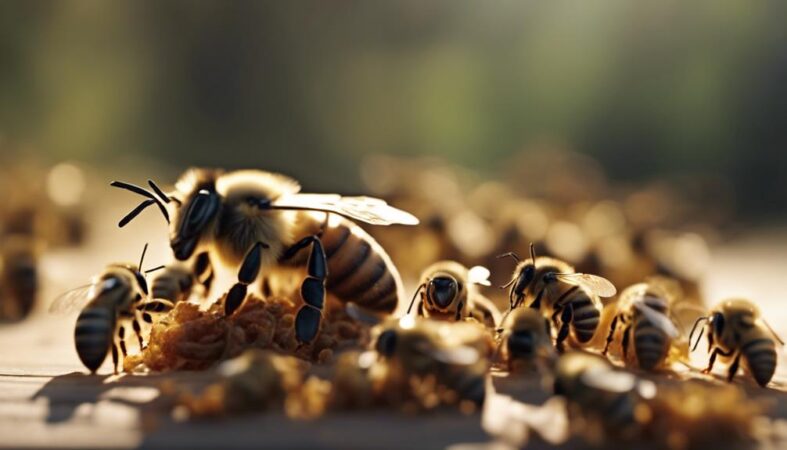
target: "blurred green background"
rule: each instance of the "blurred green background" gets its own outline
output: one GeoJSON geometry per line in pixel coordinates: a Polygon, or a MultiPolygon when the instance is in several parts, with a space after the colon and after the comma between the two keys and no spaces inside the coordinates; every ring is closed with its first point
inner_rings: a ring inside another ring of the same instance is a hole
{"type": "Polygon", "coordinates": [[[494,176],[515,154],[554,143],[597,158],[612,180],[625,182],[713,174],[734,192],[740,216],[760,220],[781,218],[787,209],[787,6],[781,1],[714,1],[488,2],[404,0],[395,2],[357,1],[310,2],[8,1],[0,3],[0,148],[6,162],[30,155],[46,161],[72,160],[107,165],[133,164],[175,174],[188,165],[267,168],[295,174],[310,189],[350,191],[360,189],[358,161],[369,153],[435,155],[494,176]]]}

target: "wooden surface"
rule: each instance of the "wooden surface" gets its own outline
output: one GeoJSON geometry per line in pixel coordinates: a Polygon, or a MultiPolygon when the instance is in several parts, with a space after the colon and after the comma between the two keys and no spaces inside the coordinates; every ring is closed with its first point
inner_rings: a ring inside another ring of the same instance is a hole
{"type": "MultiPolygon", "coordinates": [[[[0,326],[0,447],[165,447],[174,444],[191,447],[242,446],[267,446],[279,448],[343,448],[376,447],[401,448],[414,447],[443,448],[451,444],[484,442],[488,440],[480,425],[479,415],[465,416],[458,413],[433,414],[412,417],[382,411],[336,414],[312,422],[292,422],[277,414],[263,414],[223,420],[185,424],[172,421],[156,404],[157,386],[165,378],[176,377],[194,384],[204,382],[204,374],[185,374],[142,376],[87,376],[75,353],[72,338],[75,316],[53,316],[40,311],[23,323],[0,326]]],[[[784,283],[787,273],[787,234],[780,229],[752,234],[716,248],[706,288],[708,298],[715,301],[727,296],[746,295],[758,300],[770,322],[783,336],[787,335],[787,287],[784,283]]],[[[159,264],[166,255],[165,232],[150,225],[150,233],[123,240],[116,231],[94,237],[85,249],[49,254],[43,264],[46,275],[42,297],[48,301],[68,287],[80,284],[107,262],[116,259],[134,260],[143,242],[151,240],[150,266],[159,264]]],[[[772,390],[755,390],[756,394],[771,397],[776,401],[775,414],[787,418],[787,406],[782,393],[772,390]]],[[[786,364],[780,363],[776,383],[783,385],[786,364]]],[[[99,373],[110,373],[106,364],[99,373]]]]}

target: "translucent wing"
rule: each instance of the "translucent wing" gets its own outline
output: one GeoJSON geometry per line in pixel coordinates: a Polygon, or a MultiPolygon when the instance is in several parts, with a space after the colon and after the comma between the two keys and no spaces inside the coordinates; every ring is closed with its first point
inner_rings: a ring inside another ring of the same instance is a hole
{"type": "Polygon", "coordinates": [[[355,303],[353,302],[348,302],[345,307],[346,313],[353,319],[357,321],[371,326],[376,325],[381,322],[381,318],[377,316],[368,312],[355,303]]]}
{"type": "Polygon", "coordinates": [[[617,290],[613,284],[608,280],[602,277],[594,275],[581,273],[571,273],[569,274],[557,274],[556,277],[561,281],[567,283],[584,287],[588,289],[596,295],[603,297],[611,297],[617,294],[617,290]]]}
{"type": "Polygon", "coordinates": [[[277,209],[291,209],[310,210],[330,212],[375,225],[389,225],[394,224],[415,225],[419,223],[416,217],[406,212],[388,205],[385,201],[377,198],[361,196],[355,197],[347,197],[336,194],[293,194],[283,196],[274,202],[271,207],[277,209]]]}
{"type": "Polygon", "coordinates": [[[665,315],[661,312],[652,308],[645,303],[646,302],[641,300],[633,303],[634,307],[645,316],[645,318],[673,339],[678,337],[681,334],[670,318],[665,315]]]}
{"type": "Polygon", "coordinates": [[[49,309],[49,313],[56,314],[65,314],[79,310],[80,310],[87,304],[90,299],[92,284],[81,286],[65,292],[58,296],[52,303],[49,309]]]}
{"type": "Polygon", "coordinates": [[[490,272],[486,267],[480,266],[475,266],[469,269],[468,276],[468,282],[473,284],[477,284],[486,286],[490,286],[491,284],[489,280],[490,272]]]}
{"type": "Polygon", "coordinates": [[[621,371],[613,370],[603,367],[595,367],[587,369],[583,372],[580,378],[583,383],[590,387],[614,393],[622,393],[629,392],[636,387],[638,381],[637,377],[630,373],[621,371]]]}
{"type": "Polygon", "coordinates": [[[467,346],[459,346],[446,349],[442,348],[434,348],[425,343],[419,347],[419,350],[438,361],[446,364],[459,365],[471,365],[476,363],[480,359],[480,354],[475,348],[467,346]]]}
{"type": "Polygon", "coordinates": [[[75,288],[65,292],[56,298],[49,307],[49,312],[55,314],[65,314],[80,310],[94,297],[96,292],[112,289],[118,285],[118,280],[112,277],[102,281],[98,284],[93,283],[75,288]]]}

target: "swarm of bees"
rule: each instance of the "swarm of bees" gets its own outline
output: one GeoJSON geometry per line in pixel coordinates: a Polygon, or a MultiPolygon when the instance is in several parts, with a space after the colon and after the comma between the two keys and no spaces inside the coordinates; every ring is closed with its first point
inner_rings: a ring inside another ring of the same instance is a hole
{"type": "Polygon", "coordinates": [[[53,302],[53,311],[80,309],[74,333],[78,357],[94,374],[111,352],[116,372],[216,368],[224,378],[201,397],[186,397],[180,404],[196,416],[290,404],[300,411],[398,406],[407,411],[423,411],[450,404],[468,412],[479,409],[490,395],[491,375],[550,379],[554,394],[564,397],[571,422],[586,424],[578,436],[592,432],[611,440],[640,436],[655,426],[651,420],[665,403],[656,401],[657,384],[632,374],[627,368],[649,373],[672,372],[678,365],[702,377],[690,364],[689,355],[705,334],[710,355],[706,373],[710,373],[718,356],[727,365],[729,381],[743,368],[761,386],[767,386],[775,372],[777,347],[783,344],[750,301],[729,300],[696,319],[697,339],[683,325],[687,312],[694,320],[701,305],[696,272],[689,273],[654,249],[665,245],[682,246],[680,233],[654,239],[653,229],[629,228],[618,204],[589,206],[587,221],[550,220],[546,209],[519,202],[514,210],[528,214],[526,222],[493,223],[498,204],[477,200],[493,194],[503,204],[513,204],[515,195],[498,186],[464,201],[454,199],[430,212],[427,206],[437,200],[406,185],[408,177],[390,179],[382,192],[396,204],[415,211],[425,223],[413,229],[388,225],[417,225],[420,219],[377,198],[300,193],[299,183],[286,176],[258,170],[232,171],[193,168],[180,177],[169,192],[148,180],[149,189],[116,180],[111,186],[140,195],[143,201],[118,222],[121,229],[154,204],[168,224],[173,262],[144,271],[144,249],[139,264],[111,264],[88,285],[65,293],[53,302]],[[305,375],[316,365],[333,361],[338,353],[331,382],[305,375]],[[217,287],[214,282],[218,267],[237,273],[230,287],[217,287]],[[508,281],[495,291],[489,278],[500,273],[508,281]],[[133,332],[137,353],[130,353],[126,341],[133,332]],[[297,380],[300,389],[286,388],[284,379],[297,380]],[[404,292],[405,281],[413,281],[412,298],[404,292]],[[504,230],[501,240],[481,242],[504,230]],[[617,230],[611,234],[598,231],[606,225],[617,230]],[[367,232],[357,222],[378,226],[367,232]],[[393,251],[391,258],[377,239],[393,251]]]}

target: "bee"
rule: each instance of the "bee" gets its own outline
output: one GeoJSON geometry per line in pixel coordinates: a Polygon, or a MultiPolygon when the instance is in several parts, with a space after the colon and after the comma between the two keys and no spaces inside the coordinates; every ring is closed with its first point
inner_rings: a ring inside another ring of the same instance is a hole
{"type": "Polygon", "coordinates": [[[162,266],[142,272],[141,269],[147,247],[146,245],[138,266],[131,263],[121,263],[111,264],[89,284],[66,292],[54,300],[50,308],[51,313],[64,313],[75,310],[82,309],[77,319],[74,334],[76,351],[83,364],[93,373],[100,367],[111,347],[115,375],[118,373],[118,343],[123,357],[127,356],[125,321],[130,323],[138,340],[140,350],[144,347],[140,320],[152,324],[152,317],[148,311],[158,311],[166,309],[157,305],[162,302],[158,300],[148,300],[148,286],[145,278],[145,274],[161,269],[162,266]]]}
{"type": "Polygon", "coordinates": [[[486,371],[488,367],[487,357],[491,345],[482,326],[470,323],[451,323],[437,322],[426,319],[417,320],[414,316],[408,315],[396,321],[379,324],[372,334],[373,350],[382,360],[397,366],[407,375],[428,376],[435,376],[439,383],[454,391],[463,399],[472,401],[480,405],[484,400],[486,371]]]}
{"type": "Polygon", "coordinates": [[[5,236],[0,252],[0,317],[15,320],[19,320],[28,316],[35,306],[39,286],[38,263],[39,245],[36,239],[21,235],[5,236]]]}
{"type": "Polygon", "coordinates": [[[657,389],[653,382],[641,379],[630,373],[614,368],[606,358],[585,352],[569,352],[562,355],[557,362],[554,377],[554,393],[564,397],[568,404],[569,416],[578,415],[586,420],[577,422],[596,422],[608,435],[631,436],[639,431],[641,425],[653,416],[646,401],[655,397],[657,389]]]}
{"type": "Polygon", "coordinates": [[[618,300],[618,310],[612,321],[604,350],[602,354],[606,355],[619,324],[623,326],[621,348],[624,361],[628,362],[635,362],[638,367],[647,370],[653,370],[664,363],[673,342],[680,334],[670,316],[670,299],[667,293],[658,283],[648,282],[636,284],[625,289],[621,294],[618,300]],[[634,360],[629,360],[630,347],[633,347],[634,360]]]}
{"type": "Polygon", "coordinates": [[[550,322],[537,310],[530,308],[518,308],[508,315],[502,325],[499,336],[503,359],[507,362],[509,371],[516,362],[523,362],[527,364],[533,364],[537,367],[544,361],[549,362],[554,354],[554,348],[552,342],[550,322]]]}
{"type": "Polygon", "coordinates": [[[174,305],[174,303],[187,300],[190,296],[195,283],[195,277],[193,271],[183,264],[173,264],[166,267],[156,276],[151,284],[152,298],[166,300],[174,305]]]}
{"type": "Polygon", "coordinates": [[[711,373],[717,356],[721,356],[723,362],[729,363],[727,378],[730,382],[737,373],[742,358],[746,368],[760,386],[765,387],[771,380],[775,371],[777,359],[775,340],[781,345],[785,345],[783,341],[765,321],[756,305],[745,299],[730,299],[722,302],[710,311],[708,316],[698,318],[693,327],[689,336],[690,342],[698,325],[704,323],[692,351],[696,349],[704,331],[708,342],[708,352],[711,352],[709,363],[703,373],[711,373]]]}
{"type": "Polygon", "coordinates": [[[489,270],[481,266],[476,266],[469,269],[459,263],[452,261],[440,261],[429,266],[421,275],[421,282],[416,291],[407,310],[408,315],[420,293],[417,311],[418,315],[439,320],[451,320],[458,321],[468,318],[472,318],[493,328],[500,322],[500,314],[495,305],[478,291],[478,285],[489,286],[489,270]]]}
{"type": "Polygon", "coordinates": [[[164,193],[154,182],[148,181],[152,191],[116,180],[112,186],[131,191],[147,198],[120,221],[119,226],[124,226],[146,208],[155,204],[169,223],[170,212],[174,218],[170,224],[170,244],[176,259],[183,262],[206,252],[209,263],[217,260],[230,267],[239,267],[237,281],[224,297],[225,314],[232,315],[246,298],[247,288],[265,271],[264,277],[286,268],[306,268],[307,274],[299,290],[304,304],[299,310],[294,323],[296,337],[301,344],[312,342],[319,330],[326,289],[342,301],[352,301],[365,308],[381,312],[393,312],[403,291],[398,272],[388,256],[378,243],[359,227],[345,217],[376,225],[402,224],[415,225],[419,221],[410,214],[387,205],[383,200],[367,197],[345,197],[335,194],[302,194],[298,182],[286,176],[259,170],[224,172],[219,170],[191,169],[178,180],[173,194],[164,193]]]}
{"type": "Polygon", "coordinates": [[[510,256],[518,263],[511,280],[501,288],[509,288],[509,312],[523,305],[526,300],[530,300],[529,307],[541,311],[543,315],[549,319],[557,330],[556,347],[561,353],[570,330],[578,344],[588,344],[598,327],[602,305],[599,297],[612,297],[617,293],[613,284],[604,278],[594,275],[575,272],[573,267],[560,260],[547,257],[537,257],[532,243],[530,249],[531,259],[522,260],[513,252],[507,253],[498,257],[510,256]]]}

